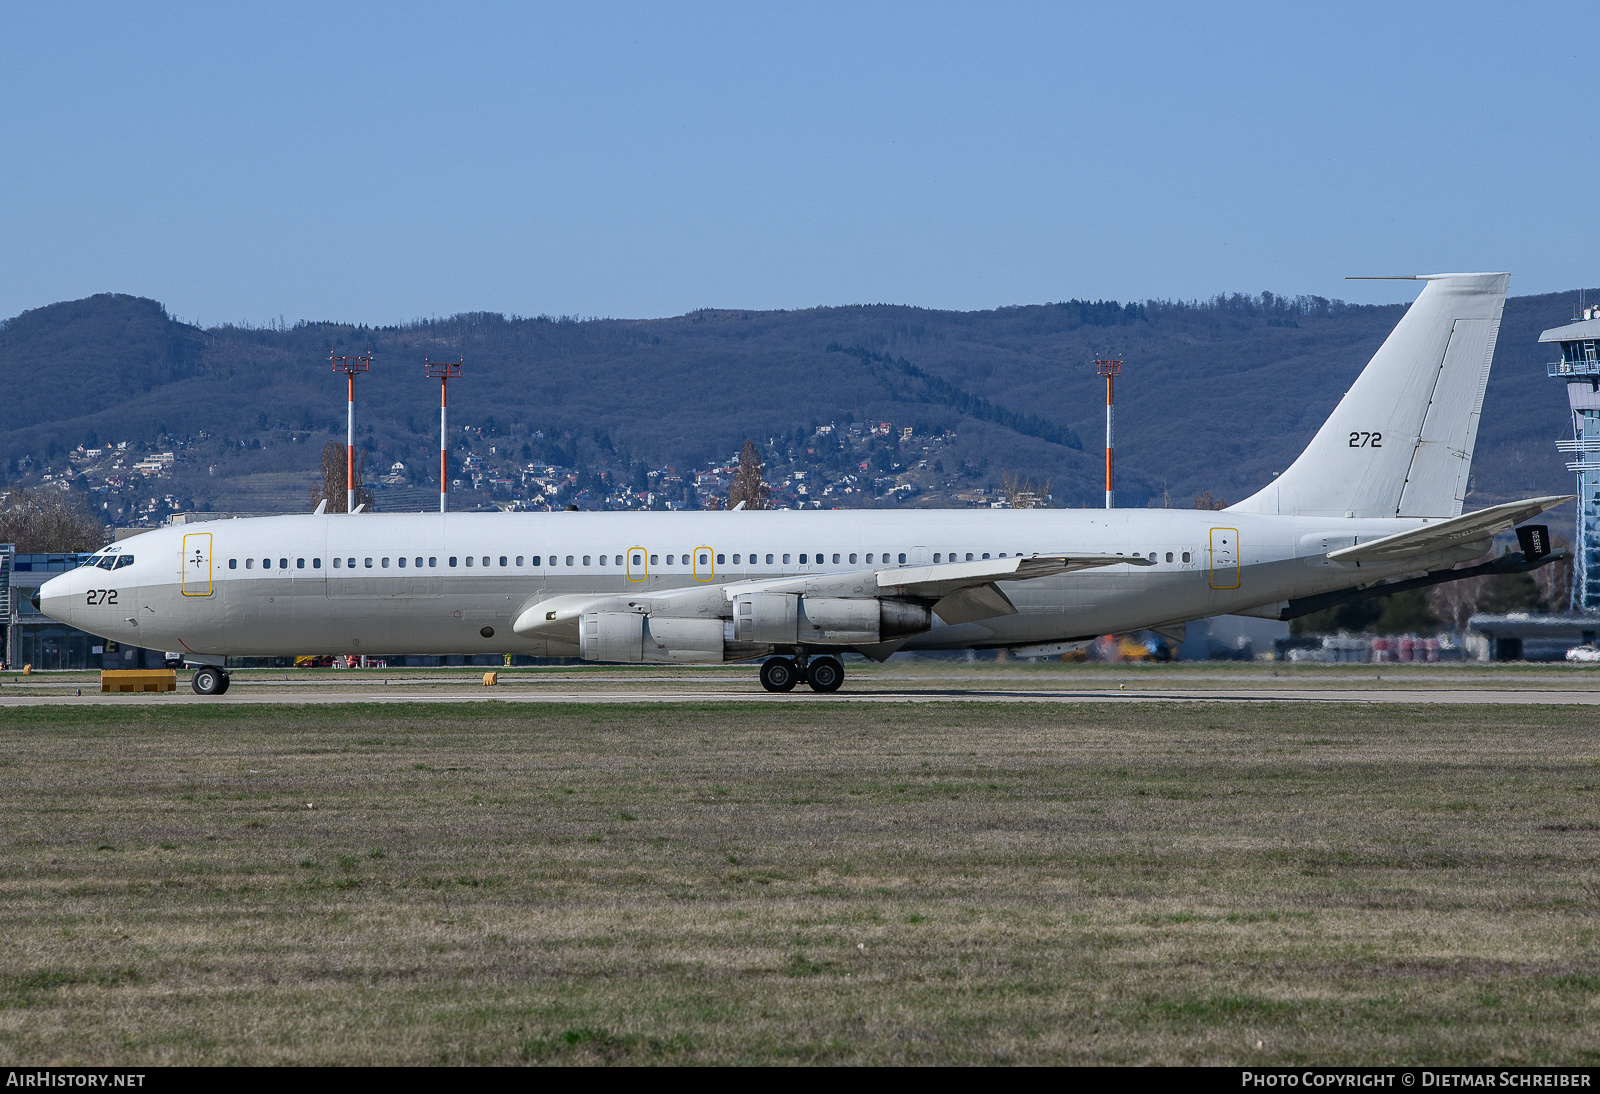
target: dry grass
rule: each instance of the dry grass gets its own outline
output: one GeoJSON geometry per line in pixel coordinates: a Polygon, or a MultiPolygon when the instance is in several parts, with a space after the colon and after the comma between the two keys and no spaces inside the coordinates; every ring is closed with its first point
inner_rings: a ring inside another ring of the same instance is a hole
{"type": "Polygon", "coordinates": [[[1599,1062],[1600,752],[1591,711],[1578,708],[1213,706],[556,706],[33,708],[0,713],[0,777],[7,788],[0,840],[0,1053],[16,1064],[235,1062],[1599,1062]]]}

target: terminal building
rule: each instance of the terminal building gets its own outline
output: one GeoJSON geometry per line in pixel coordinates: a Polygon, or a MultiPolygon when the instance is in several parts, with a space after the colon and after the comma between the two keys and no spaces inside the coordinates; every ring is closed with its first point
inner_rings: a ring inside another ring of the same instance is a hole
{"type": "Polygon", "coordinates": [[[86,553],[16,553],[11,544],[0,544],[0,623],[4,623],[0,663],[13,671],[30,664],[34,669],[134,669],[163,667],[165,656],[162,651],[152,651],[112,642],[45,617],[31,604],[31,598],[45,581],[56,575],[75,568],[90,556],[86,553]]]}
{"type": "Polygon", "coordinates": [[[1473,616],[1467,625],[1480,642],[1481,656],[1495,660],[1563,660],[1566,651],[1580,644],[1595,645],[1600,641],[1600,306],[1583,307],[1578,320],[1543,332],[1538,341],[1559,345],[1560,359],[1547,365],[1547,375],[1565,382],[1572,423],[1572,438],[1557,441],[1558,451],[1571,455],[1565,467],[1576,475],[1575,537],[1569,612],[1539,616],[1523,612],[1473,616]]]}
{"type": "Polygon", "coordinates": [[[1600,613],[1600,351],[1600,305],[1585,308],[1579,321],[1542,332],[1539,342],[1560,344],[1561,360],[1548,364],[1548,376],[1565,380],[1573,428],[1573,439],[1557,441],[1558,450],[1573,455],[1566,467],[1577,475],[1576,538],[1575,542],[1571,608],[1580,613],[1600,613]]]}

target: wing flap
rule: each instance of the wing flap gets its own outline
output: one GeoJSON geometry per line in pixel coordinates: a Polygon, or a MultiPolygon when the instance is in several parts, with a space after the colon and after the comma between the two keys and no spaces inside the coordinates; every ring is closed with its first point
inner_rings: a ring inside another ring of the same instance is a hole
{"type": "Polygon", "coordinates": [[[1326,557],[1336,562],[1363,562],[1395,560],[1489,538],[1571,499],[1572,495],[1542,497],[1506,503],[1445,520],[1429,523],[1416,528],[1329,552],[1326,557]]]}
{"type": "Polygon", "coordinates": [[[1004,592],[992,583],[965,587],[947,595],[934,604],[932,610],[947,624],[952,626],[993,617],[1018,614],[1018,610],[1004,592]]]}

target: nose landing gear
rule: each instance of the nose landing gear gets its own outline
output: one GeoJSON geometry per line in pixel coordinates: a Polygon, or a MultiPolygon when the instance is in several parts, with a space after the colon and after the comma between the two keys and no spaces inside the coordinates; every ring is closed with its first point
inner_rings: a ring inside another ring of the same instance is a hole
{"type": "Polygon", "coordinates": [[[230,683],[230,677],[223,669],[211,666],[203,666],[195,671],[190,684],[194,692],[201,695],[221,695],[227,691],[230,683]]]}

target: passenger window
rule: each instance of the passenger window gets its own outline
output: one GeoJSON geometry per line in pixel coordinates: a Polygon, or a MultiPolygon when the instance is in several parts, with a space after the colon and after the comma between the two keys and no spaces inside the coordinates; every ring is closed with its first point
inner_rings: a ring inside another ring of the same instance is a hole
{"type": "Polygon", "coordinates": [[[456,556],[449,556],[448,563],[449,567],[456,567],[458,563],[458,560],[456,556]]]}
{"type": "Polygon", "coordinates": [[[1166,552],[1165,557],[1165,562],[1170,563],[1174,561],[1174,556],[1172,552],[1166,552]]]}
{"type": "Polygon", "coordinates": [[[245,568],[249,569],[253,568],[254,559],[245,559],[245,568]]]}
{"type": "Polygon", "coordinates": [[[857,554],[852,552],[849,556],[849,561],[852,565],[857,563],[857,554]]]}
{"type": "Polygon", "coordinates": [[[709,555],[703,553],[699,555],[699,565],[706,565],[709,560],[709,555]]]}
{"type": "Polygon", "coordinates": [[[465,556],[465,563],[468,568],[474,566],[474,556],[465,556]]]}
{"type": "Polygon", "coordinates": [[[649,557],[650,564],[655,566],[658,562],[659,556],[655,554],[651,554],[649,557]]]}
{"type": "MultiPolygon", "coordinates": [[[[802,565],[806,564],[807,560],[807,555],[803,553],[799,555],[799,563],[802,565]]],[[[787,562],[787,555],[785,560],[787,562]]]]}
{"type": "Polygon", "coordinates": [[[784,552],[782,559],[783,564],[790,564],[790,554],[784,552]]]}
{"type": "Polygon", "coordinates": [[[841,555],[835,552],[832,557],[832,562],[837,565],[840,561],[841,555]]]}
{"type": "Polygon", "coordinates": [[[285,558],[280,558],[279,563],[279,569],[288,568],[288,560],[285,558]]]}
{"type": "Polygon", "coordinates": [[[388,568],[390,564],[390,559],[387,557],[383,557],[381,560],[381,568],[388,568]]]}
{"type": "Polygon", "coordinates": [[[301,569],[305,568],[305,558],[296,558],[296,568],[301,569]]]}
{"type": "Polygon", "coordinates": [[[940,563],[941,559],[941,554],[937,552],[934,552],[932,561],[935,563],[940,563]]]}
{"type": "Polygon", "coordinates": [[[607,565],[608,555],[600,555],[599,558],[599,565],[603,567],[607,565]]]}
{"type": "Polygon", "coordinates": [[[636,553],[632,557],[632,565],[637,566],[642,565],[642,554],[636,553]]]}
{"type": "Polygon", "coordinates": [[[569,567],[574,566],[574,556],[565,556],[565,565],[569,567]]]}
{"type": "Polygon", "coordinates": [[[356,559],[352,557],[347,559],[346,564],[346,568],[355,568],[356,564],[356,559]]]}
{"type": "Polygon", "coordinates": [[[1007,554],[1004,552],[1000,552],[998,557],[1001,558],[1006,558],[1007,554]]]}
{"type": "Polygon", "coordinates": [[[481,561],[483,566],[488,567],[491,563],[490,556],[483,556],[481,561]]]}
{"type": "Polygon", "coordinates": [[[508,560],[507,556],[499,556],[499,565],[502,567],[506,567],[508,564],[508,560]]]}
{"type": "Polygon", "coordinates": [[[583,556],[582,562],[585,567],[591,566],[591,556],[583,556]]]}
{"type": "Polygon", "coordinates": [[[666,557],[666,563],[671,566],[674,562],[675,555],[669,553],[666,557]]]}
{"type": "Polygon", "coordinates": [[[898,556],[898,561],[901,565],[906,563],[906,554],[902,552],[898,556]]]}
{"type": "Polygon", "coordinates": [[[773,554],[769,553],[766,556],[766,564],[770,565],[773,564],[774,558],[773,554]]]}
{"type": "Polygon", "coordinates": [[[725,556],[722,554],[717,554],[717,564],[721,565],[725,564],[725,556]]]}
{"type": "Polygon", "coordinates": [[[1151,562],[1157,561],[1157,554],[1154,552],[1150,552],[1147,559],[1151,562]]]}
{"type": "Polygon", "coordinates": [[[871,553],[867,553],[865,557],[866,563],[871,564],[873,561],[874,555],[871,553]]]}
{"type": "Polygon", "coordinates": [[[437,560],[436,556],[430,556],[427,561],[428,567],[437,567],[437,560]]]}
{"type": "Polygon", "coordinates": [[[407,564],[407,559],[403,556],[397,557],[397,564],[399,568],[405,568],[407,564]]]}
{"type": "Polygon", "coordinates": [[[229,569],[237,569],[237,559],[229,559],[229,569]]]}
{"type": "Polygon", "coordinates": [[[1187,551],[1182,553],[1182,562],[1187,563],[1191,562],[1191,553],[1187,551]]]}
{"type": "Polygon", "coordinates": [[[965,560],[970,561],[974,560],[973,553],[967,552],[965,555],[965,560]]]}
{"type": "Polygon", "coordinates": [[[986,552],[982,554],[982,558],[986,560],[991,557],[989,553],[986,552]]]}
{"type": "MultiPolygon", "coordinates": [[[[524,564],[524,556],[516,556],[515,565],[518,567],[522,567],[524,564]]],[[[605,559],[602,556],[602,565],[605,559]]]]}
{"type": "MultiPolygon", "coordinates": [[[[740,564],[741,554],[735,553],[732,557],[734,565],[740,564]]],[[[719,560],[720,562],[720,555],[719,560]]]]}
{"type": "Polygon", "coordinates": [[[321,563],[320,558],[313,558],[312,565],[314,569],[320,569],[321,563]]]}

